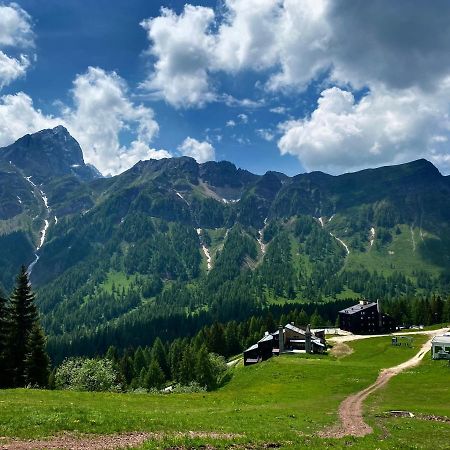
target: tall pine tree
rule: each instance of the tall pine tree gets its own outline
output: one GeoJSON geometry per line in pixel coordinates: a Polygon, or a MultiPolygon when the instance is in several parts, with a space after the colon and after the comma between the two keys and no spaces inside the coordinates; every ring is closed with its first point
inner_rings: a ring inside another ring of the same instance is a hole
{"type": "Polygon", "coordinates": [[[4,298],[0,291],[0,388],[8,387],[11,383],[11,376],[9,363],[8,350],[8,306],[6,298],[4,298]]]}
{"type": "Polygon", "coordinates": [[[8,344],[10,351],[10,361],[12,369],[12,382],[13,386],[23,386],[25,382],[25,361],[28,351],[29,353],[28,343],[34,325],[37,321],[38,315],[36,307],[34,303],[35,296],[31,289],[27,272],[25,266],[22,266],[21,270],[16,280],[16,286],[10,298],[9,340],[8,344]]]}
{"type": "Polygon", "coordinates": [[[28,351],[25,360],[25,382],[33,386],[47,387],[50,373],[50,360],[46,351],[46,341],[44,333],[39,323],[35,321],[28,340],[27,347],[28,351]]]}

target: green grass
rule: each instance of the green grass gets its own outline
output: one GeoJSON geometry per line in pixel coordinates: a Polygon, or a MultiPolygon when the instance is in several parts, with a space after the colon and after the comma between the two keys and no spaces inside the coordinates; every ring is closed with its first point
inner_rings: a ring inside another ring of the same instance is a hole
{"type": "MultiPolygon", "coordinates": [[[[445,373],[440,365],[424,365],[420,380],[412,386],[400,381],[400,377],[405,377],[406,381],[414,379],[411,374],[402,375],[392,381],[383,395],[372,402],[368,411],[369,420],[375,424],[375,434],[364,438],[320,439],[316,433],[336,422],[338,405],[346,396],[367,386],[375,380],[381,368],[398,364],[416,353],[425,337],[417,335],[416,348],[392,347],[388,336],[348,343],[354,348],[354,353],[341,359],[325,356],[288,355],[249,367],[238,366],[234,369],[232,380],[220,390],[210,393],[158,395],[66,392],[62,391],[10,390],[0,392],[0,436],[27,438],[52,435],[65,431],[80,433],[99,433],[106,434],[136,430],[162,432],[170,434],[163,442],[147,442],[142,448],[165,448],[178,445],[194,448],[209,443],[217,447],[225,447],[231,443],[225,440],[201,438],[190,439],[176,434],[180,432],[197,431],[241,434],[233,442],[260,444],[270,442],[278,443],[287,448],[301,448],[307,445],[312,448],[346,448],[350,445],[356,448],[408,448],[397,445],[406,439],[407,419],[383,419],[382,427],[389,430],[389,437],[380,442],[379,418],[375,416],[392,405],[412,409],[415,399],[407,399],[406,391],[416,392],[417,384],[423,393],[416,397],[419,405],[427,396],[428,379],[438,395],[437,381],[448,379],[450,372],[445,373]]],[[[448,388],[442,390],[441,407],[437,396],[424,411],[442,414],[448,411],[450,396],[448,388]]],[[[438,449],[441,436],[448,437],[444,430],[436,439],[438,449]]],[[[432,432],[427,423],[421,423],[425,431],[432,432]]]]}
{"type": "MultiPolygon", "coordinates": [[[[414,251],[410,226],[404,225],[399,225],[401,233],[397,235],[395,229],[391,229],[392,238],[392,242],[383,247],[377,248],[376,244],[371,248],[368,244],[366,252],[351,252],[347,259],[345,268],[348,270],[357,270],[365,268],[370,271],[377,271],[385,275],[389,275],[394,271],[399,271],[411,277],[414,271],[418,271],[423,270],[433,275],[438,275],[440,271],[439,267],[429,263],[422,258],[418,248],[422,240],[419,228],[413,228],[412,233],[413,233],[416,246],[414,251]]],[[[433,237],[430,233],[424,233],[424,239],[433,237]]]]}
{"type": "Polygon", "coordinates": [[[408,370],[391,379],[388,385],[368,399],[366,407],[366,415],[368,422],[378,430],[381,438],[387,433],[388,437],[384,439],[385,444],[391,440],[395,440],[397,448],[412,449],[422,448],[439,449],[448,449],[450,441],[450,424],[426,420],[422,417],[430,415],[443,416],[450,418],[450,367],[447,361],[432,361],[428,353],[420,366],[408,370]],[[415,418],[392,418],[387,412],[393,410],[402,410],[409,411],[415,414],[415,418]]]}
{"type": "Polygon", "coordinates": [[[123,287],[127,291],[132,283],[136,281],[136,275],[128,275],[123,272],[111,271],[107,274],[106,280],[97,287],[98,291],[103,291],[107,293],[111,294],[114,286],[115,286],[116,292],[121,292],[123,287]]]}

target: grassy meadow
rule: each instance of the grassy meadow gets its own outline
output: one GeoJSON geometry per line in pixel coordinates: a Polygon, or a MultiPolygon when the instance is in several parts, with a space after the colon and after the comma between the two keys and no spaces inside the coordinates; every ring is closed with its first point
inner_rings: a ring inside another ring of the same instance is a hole
{"type": "Polygon", "coordinates": [[[207,444],[224,449],[232,444],[242,444],[242,448],[261,448],[267,443],[276,444],[282,448],[345,448],[447,448],[450,441],[450,424],[415,418],[394,418],[384,413],[390,409],[405,409],[417,413],[450,416],[450,368],[447,363],[432,362],[427,358],[421,365],[394,378],[386,388],[369,398],[366,404],[366,419],[374,428],[374,433],[363,438],[321,439],[317,433],[336,422],[339,403],[348,395],[365,387],[375,380],[381,368],[395,365],[414,355],[426,338],[417,334],[414,348],[391,347],[389,337],[372,338],[348,343],[354,349],[352,354],[339,358],[328,356],[285,355],[254,366],[234,368],[231,381],[216,392],[206,393],[161,395],[133,394],[90,393],[17,389],[0,391],[0,435],[3,441],[9,437],[29,439],[54,435],[63,432],[86,434],[109,434],[130,431],[148,431],[165,434],[163,439],[146,442],[141,448],[148,449],[177,447],[195,448],[207,444]],[[191,431],[234,434],[231,440],[218,437],[188,437],[180,434],[191,431]]]}

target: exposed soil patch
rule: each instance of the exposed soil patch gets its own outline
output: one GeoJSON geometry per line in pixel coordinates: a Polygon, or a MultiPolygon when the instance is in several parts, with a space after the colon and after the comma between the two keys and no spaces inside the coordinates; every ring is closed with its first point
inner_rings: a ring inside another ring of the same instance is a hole
{"type": "Polygon", "coordinates": [[[141,445],[148,440],[161,440],[167,437],[207,438],[214,439],[231,440],[243,435],[209,432],[192,432],[171,434],[163,433],[156,433],[136,432],[113,435],[93,436],[76,436],[68,434],[41,440],[16,440],[0,445],[0,450],[105,450],[109,450],[122,449],[134,447],[141,445]]]}
{"type": "Polygon", "coordinates": [[[337,438],[341,438],[348,435],[359,437],[369,434],[373,431],[371,427],[364,422],[362,411],[363,411],[363,402],[370,394],[386,385],[391,378],[405,370],[418,365],[430,348],[430,344],[431,340],[434,335],[440,334],[445,330],[436,330],[429,334],[429,338],[416,355],[407,361],[398,365],[381,371],[377,379],[373,384],[361,391],[346,398],[341,404],[339,408],[340,425],[320,433],[320,437],[337,438]]]}
{"type": "Polygon", "coordinates": [[[347,356],[353,353],[353,349],[347,344],[343,342],[339,342],[334,345],[330,351],[331,355],[337,358],[342,358],[347,356]]]}

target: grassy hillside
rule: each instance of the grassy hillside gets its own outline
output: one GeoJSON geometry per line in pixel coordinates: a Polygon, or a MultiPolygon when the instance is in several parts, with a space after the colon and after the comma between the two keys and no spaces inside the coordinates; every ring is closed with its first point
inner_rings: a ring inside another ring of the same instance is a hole
{"type": "Polygon", "coordinates": [[[156,395],[134,394],[99,394],[53,391],[12,390],[0,392],[0,435],[27,438],[52,435],[62,432],[106,434],[129,431],[145,431],[164,432],[167,436],[163,441],[146,443],[143,448],[166,448],[170,445],[197,445],[210,443],[217,447],[225,447],[231,443],[224,439],[182,437],[179,433],[194,431],[240,434],[232,439],[234,443],[251,443],[261,446],[265,443],[274,443],[288,449],[306,445],[316,448],[416,448],[445,448],[450,438],[450,424],[423,421],[419,419],[379,418],[380,414],[389,409],[407,409],[417,412],[450,416],[450,393],[445,384],[450,372],[443,364],[426,361],[423,365],[392,380],[388,387],[368,402],[367,415],[369,421],[375,428],[375,434],[363,438],[321,439],[316,434],[336,421],[338,405],[346,396],[363,388],[375,380],[380,368],[397,364],[415,354],[425,337],[417,336],[414,349],[391,347],[389,338],[377,338],[351,343],[354,351],[351,355],[338,359],[330,356],[283,356],[255,366],[235,368],[230,383],[215,393],[156,395]],[[415,446],[420,441],[423,445],[415,446]]]}

